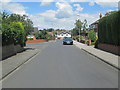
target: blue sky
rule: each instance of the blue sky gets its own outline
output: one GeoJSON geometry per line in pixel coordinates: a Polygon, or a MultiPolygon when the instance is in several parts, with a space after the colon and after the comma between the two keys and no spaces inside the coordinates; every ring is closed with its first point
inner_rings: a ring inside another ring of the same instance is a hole
{"type": "MultiPolygon", "coordinates": [[[[29,14],[34,14],[44,12],[47,10],[53,9],[51,10],[57,10],[57,7],[55,5],[56,2],[52,2],[49,6],[40,6],[40,3],[38,2],[18,2],[21,4],[25,7],[28,7],[28,9],[26,9],[29,14]]],[[[80,6],[85,8],[83,10],[82,13],[85,13],[92,14],[100,12],[105,14],[107,10],[115,10],[118,8],[114,7],[103,7],[95,3],[94,6],[90,6],[89,3],[90,2],[79,2],[81,3],[76,2],[74,3],[70,3],[70,5],[78,4],[82,5],[80,6]]],[[[73,10],[75,10],[75,7],[73,7],[73,10]]]]}
{"type": "Polygon", "coordinates": [[[112,3],[114,2],[5,2],[7,3],[3,3],[3,10],[6,10],[12,13],[15,13],[23,15],[24,14],[28,15],[31,20],[33,21],[35,27],[36,26],[40,28],[40,29],[47,28],[55,28],[66,29],[68,30],[74,28],[74,26],[75,20],[79,18],[82,22],[85,19],[87,19],[89,25],[90,24],[98,19],[99,19],[99,14],[101,13],[104,15],[108,11],[116,10],[118,9],[117,4],[116,2],[112,3]]]}

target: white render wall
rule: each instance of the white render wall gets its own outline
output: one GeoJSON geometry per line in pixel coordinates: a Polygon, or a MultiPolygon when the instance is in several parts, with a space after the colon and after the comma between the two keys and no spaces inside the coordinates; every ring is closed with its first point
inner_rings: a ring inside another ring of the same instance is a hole
{"type": "Polygon", "coordinates": [[[57,38],[62,38],[67,37],[71,37],[71,34],[67,33],[59,33],[61,34],[57,34],[57,38]]]}

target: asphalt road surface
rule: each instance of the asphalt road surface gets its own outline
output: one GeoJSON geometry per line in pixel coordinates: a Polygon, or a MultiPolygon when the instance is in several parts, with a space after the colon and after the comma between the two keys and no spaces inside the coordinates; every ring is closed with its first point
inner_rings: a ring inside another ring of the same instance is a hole
{"type": "Polygon", "coordinates": [[[27,63],[10,75],[5,79],[4,80],[2,84],[3,84],[3,88],[117,88],[118,86],[118,72],[117,70],[98,59],[90,55],[73,45],[62,45],[62,41],[60,40],[58,40],[55,42],[40,44],[28,44],[32,47],[36,46],[34,47],[38,48],[41,45],[46,45],[46,47],[38,54],[27,63]]]}

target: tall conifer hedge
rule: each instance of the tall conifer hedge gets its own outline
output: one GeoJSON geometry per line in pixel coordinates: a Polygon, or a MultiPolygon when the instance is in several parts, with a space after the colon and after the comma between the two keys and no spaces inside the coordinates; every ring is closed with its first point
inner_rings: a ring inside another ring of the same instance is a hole
{"type": "Polygon", "coordinates": [[[108,16],[106,16],[101,19],[100,19],[98,27],[98,39],[99,43],[103,43],[115,45],[120,45],[120,11],[118,11],[113,13],[112,13],[108,16]]]}

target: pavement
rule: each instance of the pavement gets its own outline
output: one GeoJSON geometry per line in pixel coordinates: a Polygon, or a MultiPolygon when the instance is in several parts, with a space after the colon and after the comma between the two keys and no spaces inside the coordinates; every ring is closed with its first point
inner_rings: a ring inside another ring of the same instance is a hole
{"type": "Polygon", "coordinates": [[[28,61],[19,68],[9,75],[2,80],[2,87],[5,88],[117,88],[118,86],[118,70],[105,63],[97,58],[92,56],[84,51],[80,49],[74,45],[64,45],[62,44],[62,40],[56,40],[56,41],[51,43],[51,42],[40,44],[30,44],[27,46],[31,47],[35,47],[36,49],[40,49],[40,46],[43,46],[45,48],[43,49],[28,61]]]}
{"type": "Polygon", "coordinates": [[[0,80],[4,78],[14,71],[26,62],[34,56],[41,51],[42,51],[42,48],[43,50],[46,46],[44,44],[36,45],[30,44],[25,47],[23,48],[26,50],[20,53],[17,53],[17,55],[12,56],[2,61],[0,61],[0,66],[3,68],[1,69],[0,70],[2,73],[0,77],[0,80]]]}
{"type": "Polygon", "coordinates": [[[74,45],[83,50],[96,57],[108,64],[118,69],[120,69],[120,67],[118,63],[118,58],[119,56],[113,54],[108,52],[103,51],[99,49],[97,49],[92,46],[88,46],[85,44],[80,43],[76,41],[74,41],[74,45]]]}

